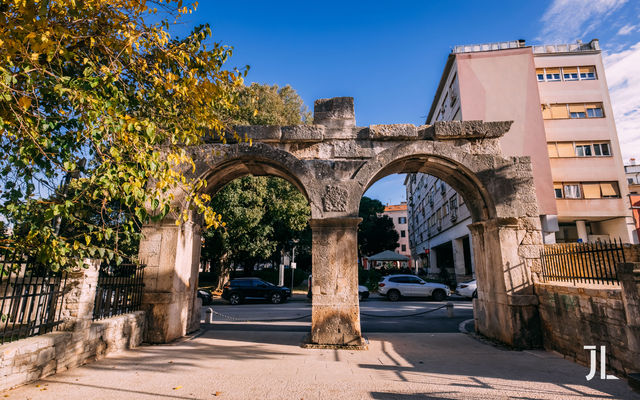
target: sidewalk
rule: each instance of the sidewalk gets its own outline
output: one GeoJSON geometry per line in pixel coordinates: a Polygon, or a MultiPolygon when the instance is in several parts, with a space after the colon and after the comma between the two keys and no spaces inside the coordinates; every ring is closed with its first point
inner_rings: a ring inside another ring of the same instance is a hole
{"type": "Polygon", "coordinates": [[[302,333],[280,332],[219,332],[208,330],[195,337],[168,345],[145,346],[1,394],[10,399],[65,399],[69,400],[118,399],[365,399],[497,399],[508,398],[531,399],[631,399],[640,397],[631,391],[624,380],[610,381],[586,380],[587,369],[554,354],[542,351],[510,351],[482,343],[467,335],[459,333],[421,334],[376,334],[369,337],[371,348],[367,351],[310,350],[299,348],[302,333]]]}

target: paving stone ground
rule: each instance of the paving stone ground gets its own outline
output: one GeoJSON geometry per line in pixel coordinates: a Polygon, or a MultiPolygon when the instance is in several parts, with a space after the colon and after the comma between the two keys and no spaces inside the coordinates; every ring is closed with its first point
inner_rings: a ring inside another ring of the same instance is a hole
{"type": "Polygon", "coordinates": [[[166,345],[144,346],[0,394],[8,399],[64,399],[68,400],[123,399],[401,399],[640,399],[623,380],[611,381],[585,380],[588,369],[546,351],[511,351],[482,342],[469,335],[458,333],[408,334],[404,333],[374,334],[369,336],[369,351],[312,350],[300,348],[302,334],[298,332],[244,332],[207,330],[189,339],[166,345]]]}

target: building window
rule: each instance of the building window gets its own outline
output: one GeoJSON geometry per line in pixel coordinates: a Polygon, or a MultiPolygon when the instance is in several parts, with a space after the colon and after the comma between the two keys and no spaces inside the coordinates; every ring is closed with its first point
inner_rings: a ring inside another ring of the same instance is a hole
{"type": "Polygon", "coordinates": [[[545,68],[545,75],[546,81],[560,81],[561,77],[560,68],[545,68]]]}
{"type": "Polygon", "coordinates": [[[588,104],[587,106],[586,104],[587,117],[592,118],[602,118],[603,116],[602,104],[588,104]]]}
{"type": "Polygon", "coordinates": [[[407,217],[399,217],[398,219],[398,223],[401,224],[405,224],[407,223],[406,218],[407,217]]]}
{"type": "Polygon", "coordinates": [[[612,182],[593,182],[571,183],[554,183],[555,197],[559,199],[589,199],[612,198],[620,198],[620,193],[618,183],[614,181],[612,182]]]}
{"type": "Polygon", "coordinates": [[[564,104],[545,104],[541,105],[542,114],[544,120],[553,119],[572,119],[595,118],[604,118],[602,103],[572,103],[568,104],[562,103],[564,104]]]}
{"type": "Polygon", "coordinates": [[[598,157],[611,156],[610,145],[608,142],[549,142],[547,145],[550,158],[567,157],[598,157]]]}
{"type": "Polygon", "coordinates": [[[576,144],[575,148],[576,152],[575,155],[578,157],[585,157],[592,156],[591,145],[587,144],[579,144],[581,145],[576,144]]]}
{"type": "Polygon", "coordinates": [[[562,68],[563,75],[563,79],[566,81],[578,80],[578,67],[564,67],[566,68],[562,68]]]}
{"type": "Polygon", "coordinates": [[[455,194],[451,197],[450,202],[450,207],[452,212],[456,210],[458,206],[457,205],[457,194],[455,194]]]}
{"type": "Polygon", "coordinates": [[[595,68],[594,66],[581,66],[583,67],[579,67],[580,77],[581,80],[594,80],[596,79],[595,68]]]}
{"type": "Polygon", "coordinates": [[[563,198],[562,184],[554,184],[555,198],[563,198]]]}
{"type": "Polygon", "coordinates": [[[401,246],[401,251],[406,252],[406,246],[407,245],[403,244],[401,246]]]}
{"type": "Polygon", "coordinates": [[[399,235],[403,238],[406,237],[406,232],[407,231],[403,230],[399,233],[402,233],[399,235]]]}
{"type": "Polygon", "coordinates": [[[539,82],[575,81],[582,80],[593,80],[597,79],[596,75],[595,66],[581,66],[577,67],[568,67],[538,68],[536,70],[536,77],[539,82]]]}
{"type": "Polygon", "coordinates": [[[597,143],[593,145],[594,147],[594,154],[597,156],[610,156],[611,154],[609,148],[609,144],[607,143],[597,143]]]}
{"type": "Polygon", "coordinates": [[[584,104],[570,104],[569,107],[570,118],[574,119],[577,118],[585,118],[587,117],[586,108],[584,104]]]}
{"type": "Polygon", "coordinates": [[[564,196],[565,198],[578,199],[581,197],[580,192],[580,185],[578,184],[564,184],[564,196]]]}

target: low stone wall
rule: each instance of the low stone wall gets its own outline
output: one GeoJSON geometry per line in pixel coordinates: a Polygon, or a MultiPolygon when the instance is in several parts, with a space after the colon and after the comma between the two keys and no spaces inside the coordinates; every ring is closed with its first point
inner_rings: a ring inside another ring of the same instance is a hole
{"type": "Polygon", "coordinates": [[[144,334],[145,314],[141,311],[131,313],[93,322],[88,330],[82,333],[78,332],[54,332],[43,335],[20,340],[0,346],[0,390],[6,390],[95,360],[103,357],[110,353],[129,348],[133,348],[141,344],[144,334]]]}
{"type": "Polygon", "coordinates": [[[135,347],[142,343],[146,327],[146,315],[143,310],[96,321],[92,321],[98,275],[99,262],[86,260],[88,268],[68,273],[63,296],[61,315],[63,320],[58,331],[5,344],[0,346],[0,390],[6,390],[92,361],[113,352],[135,347]]]}
{"type": "Polygon", "coordinates": [[[554,350],[579,363],[589,367],[591,353],[583,347],[587,345],[606,346],[607,368],[621,375],[640,372],[640,305],[637,301],[640,296],[640,264],[634,263],[618,264],[618,275],[621,281],[621,286],[575,286],[571,284],[553,283],[536,283],[535,288],[539,301],[539,309],[545,349],[554,350]]]}

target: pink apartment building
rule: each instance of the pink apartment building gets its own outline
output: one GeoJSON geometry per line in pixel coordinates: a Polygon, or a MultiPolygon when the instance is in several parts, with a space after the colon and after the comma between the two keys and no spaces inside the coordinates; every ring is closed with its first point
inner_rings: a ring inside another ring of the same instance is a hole
{"type": "Polygon", "coordinates": [[[398,205],[386,205],[382,215],[386,215],[392,219],[396,230],[399,236],[399,247],[395,249],[395,252],[411,258],[411,253],[409,245],[408,235],[407,212],[407,205],[405,201],[398,205]]]}
{"type": "MultiPolygon", "coordinates": [[[[561,45],[527,46],[523,40],[490,44],[456,46],[449,56],[427,118],[427,125],[442,120],[482,120],[486,121],[513,120],[513,126],[500,142],[504,155],[531,156],[541,224],[545,243],[587,241],[620,238],[625,242],[638,242],[630,209],[627,185],[598,41],[561,45]]],[[[438,212],[426,204],[411,204],[411,198],[430,198],[428,193],[420,194],[434,186],[430,181],[421,186],[408,185],[410,245],[414,255],[422,254],[434,244],[440,246],[469,234],[461,228],[452,229],[457,225],[467,226],[471,219],[461,218],[431,232],[428,221],[438,212]],[[416,237],[413,232],[419,232],[421,222],[410,216],[417,215],[411,207],[426,206],[426,234],[416,237]]],[[[429,252],[431,266],[439,265],[436,252],[429,252]]],[[[465,264],[455,261],[455,245],[452,256],[447,254],[441,257],[453,258],[453,265],[465,264]]]]}

